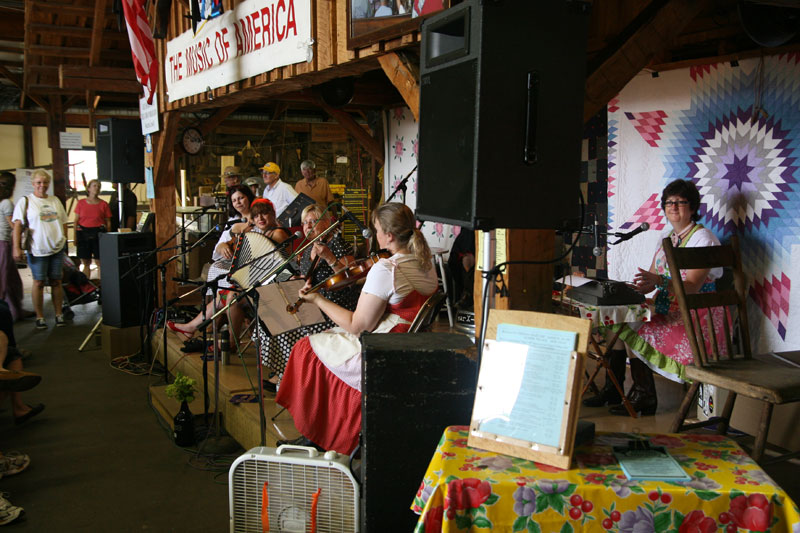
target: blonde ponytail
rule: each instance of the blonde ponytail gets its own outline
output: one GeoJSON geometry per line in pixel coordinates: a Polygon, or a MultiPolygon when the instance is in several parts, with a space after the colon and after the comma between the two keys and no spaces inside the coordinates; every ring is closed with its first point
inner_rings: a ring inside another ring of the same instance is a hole
{"type": "Polygon", "coordinates": [[[424,271],[432,267],[432,254],[425,238],[417,228],[413,213],[405,204],[393,202],[381,205],[373,211],[372,216],[373,224],[377,220],[384,232],[393,234],[398,243],[404,248],[408,248],[415,257],[424,271]]]}

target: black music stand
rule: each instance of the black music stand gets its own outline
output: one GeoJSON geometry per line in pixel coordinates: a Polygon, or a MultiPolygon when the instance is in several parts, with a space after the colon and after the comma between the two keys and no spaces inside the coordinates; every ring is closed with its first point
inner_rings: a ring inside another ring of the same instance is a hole
{"type": "Polygon", "coordinates": [[[302,212],[306,207],[315,203],[313,199],[303,193],[299,193],[297,197],[288,205],[277,219],[282,227],[289,228],[299,226],[302,224],[301,217],[302,212]]]}

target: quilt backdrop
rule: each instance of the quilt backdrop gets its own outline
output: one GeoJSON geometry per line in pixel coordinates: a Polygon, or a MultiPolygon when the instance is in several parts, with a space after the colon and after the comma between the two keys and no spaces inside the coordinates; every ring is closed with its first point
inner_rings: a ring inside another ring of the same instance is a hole
{"type": "MultiPolygon", "coordinates": [[[[385,118],[387,125],[387,141],[388,151],[384,168],[384,198],[388,198],[403,179],[407,175],[415,168],[418,162],[419,140],[419,129],[418,124],[409,108],[403,106],[388,110],[385,118]]],[[[420,228],[432,248],[439,248],[449,251],[455,238],[460,232],[460,227],[442,223],[426,222],[420,228]]],[[[417,173],[413,172],[407,183],[407,190],[405,202],[411,209],[415,211],[417,200],[417,173]]],[[[402,201],[402,192],[395,197],[392,201],[402,201]]]]}
{"type": "Polygon", "coordinates": [[[678,178],[693,180],[702,195],[701,222],[725,242],[734,232],[740,236],[744,269],[750,285],[748,306],[755,350],[787,350],[800,348],[800,224],[799,163],[800,121],[800,55],[795,53],[729,63],[721,63],[653,74],[644,72],[631,81],[608,106],[608,211],[609,231],[630,231],[646,221],[651,229],[623,244],[608,247],[609,278],[630,281],[637,267],[648,268],[659,239],[670,229],[660,208],[660,192],[667,183],[678,178]]]}

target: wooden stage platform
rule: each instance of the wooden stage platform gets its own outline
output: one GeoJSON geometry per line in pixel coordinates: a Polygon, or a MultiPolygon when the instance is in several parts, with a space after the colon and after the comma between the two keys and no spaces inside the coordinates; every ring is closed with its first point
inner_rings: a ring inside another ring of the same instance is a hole
{"type": "MultiPolygon", "coordinates": [[[[229,364],[220,364],[219,406],[223,429],[246,450],[260,445],[259,414],[259,403],[245,403],[235,404],[230,402],[231,397],[238,394],[258,394],[258,372],[255,348],[251,344],[245,351],[243,358],[232,355],[229,364]]],[[[184,342],[171,330],[167,334],[168,341],[167,356],[169,371],[173,376],[179,372],[197,381],[198,393],[190,406],[195,415],[203,415],[203,393],[202,360],[201,353],[186,354],[180,351],[184,342]]],[[[275,393],[264,392],[264,410],[267,420],[265,446],[275,447],[278,439],[293,439],[300,436],[288,411],[281,412],[282,408],[275,403],[275,393]]],[[[163,390],[166,385],[157,385],[151,388],[151,399],[155,407],[170,425],[179,406],[176,401],[166,397],[163,390]]],[[[207,364],[210,413],[214,412],[215,366],[213,360],[207,364]]],[[[153,349],[159,360],[163,360],[163,339],[160,333],[153,339],[153,349]]]]}

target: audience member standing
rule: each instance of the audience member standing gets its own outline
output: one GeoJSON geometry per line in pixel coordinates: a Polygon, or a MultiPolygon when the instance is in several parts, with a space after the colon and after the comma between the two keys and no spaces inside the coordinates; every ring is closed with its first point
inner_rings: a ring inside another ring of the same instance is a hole
{"type": "Polygon", "coordinates": [[[87,185],[87,198],[79,200],[75,208],[76,220],[76,237],[77,256],[81,261],[82,270],[88,279],[91,279],[91,265],[94,261],[97,272],[95,277],[100,278],[99,233],[110,230],[111,211],[108,203],[98,197],[101,185],[99,180],[93,178],[87,185]]]}
{"type": "Polygon", "coordinates": [[[12,219],[14,223],[13,240],[13,252],[15,260],[22,261],[24,254],[22,247],[23,225],[27,225],[32,233],[31,245],[27,257],[33,278],[32,297],[37,329],[46,329],[47,325],[43,315],[43,295],[45,283],[49,281],[52,292],[52,300],[55,311],[55,324],[59,327],[66,325],[62,312],[63,295],[62,290],[62,269],[66,244],[66,229],[67,217],[60,199],[46,194],[50,183],[50,176],[45,170],[35,170],[32,176],[33,193],[23,197],[16,204],[12,219]]]}
{"type": "Polygon", "coordinates": [[[316,176],[315,163],[310,160],[306,160],[301,163],[301,172],[304,178],[295,184],[295,191],[306,195],[313,199],[317,204],[323,208],[327,207],[334,199],[327,179],[316,176]]]}
{"type": "Polygon", "coordinates": [[[14,320],[33,315],[33,312],[22,310],[23,286],[13,255],[12,242],[13,225],[12,218],[14,206],[11,200],[16,181],[14,174],[3,171],[0,175],[0,296],[8,305],[14,320]]]}

